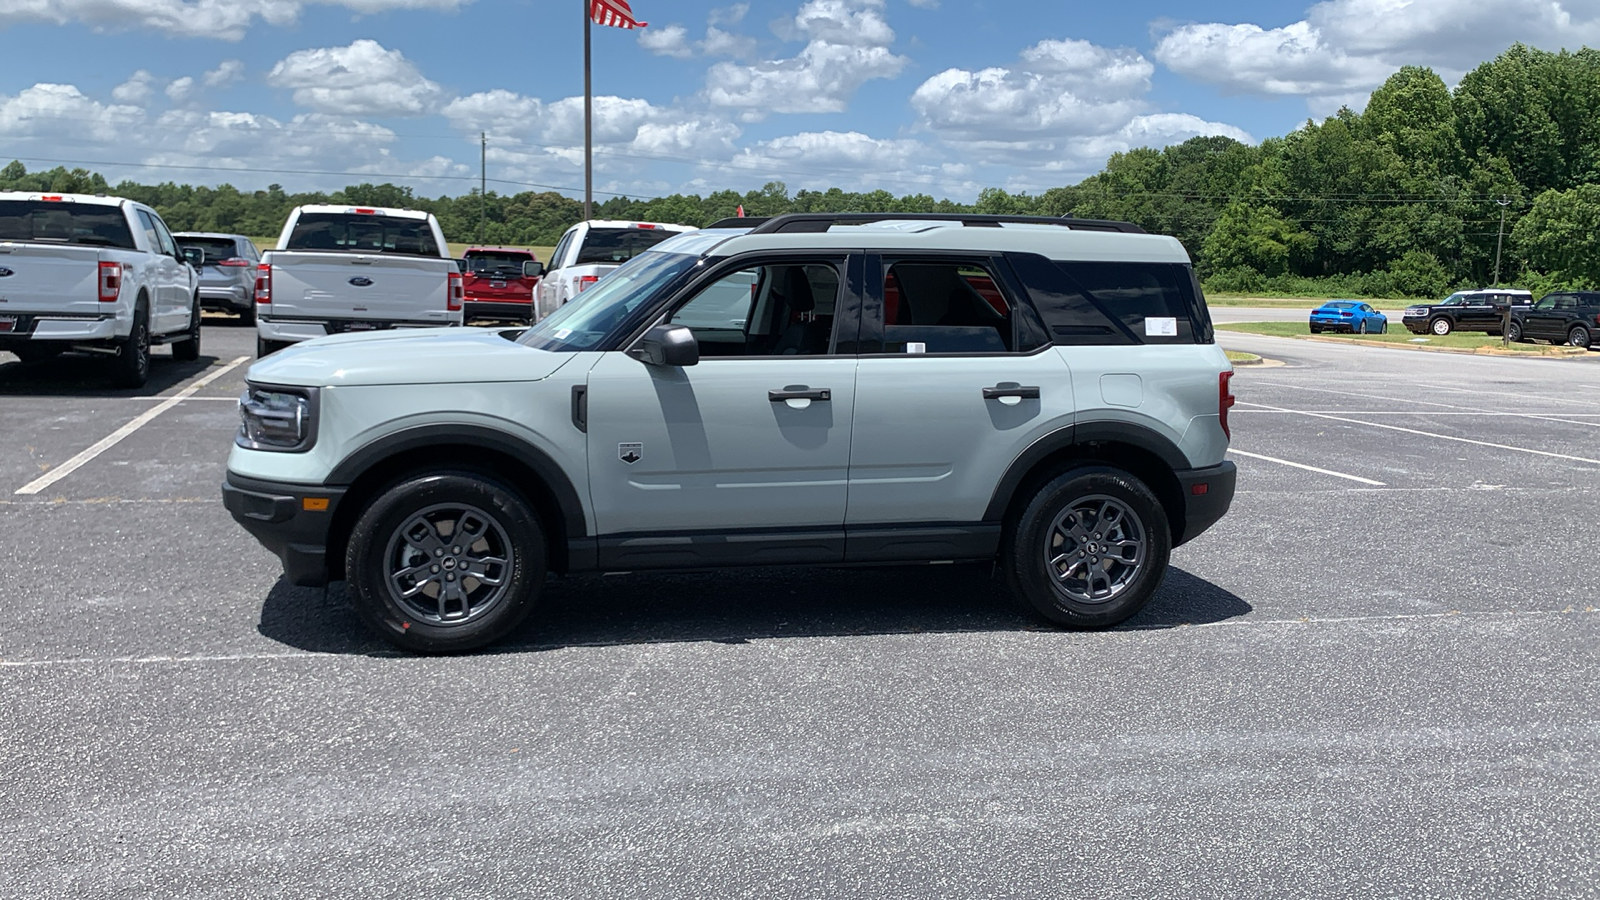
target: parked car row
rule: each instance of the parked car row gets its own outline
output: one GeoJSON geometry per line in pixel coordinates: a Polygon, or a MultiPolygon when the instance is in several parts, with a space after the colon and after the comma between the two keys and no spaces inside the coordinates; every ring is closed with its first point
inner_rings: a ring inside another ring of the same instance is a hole
{"type": "MultiPolygon", "coordinates": [[[[1457,292],[1437,303],[1411,304],[1403,312],[1402,323],[1413,334],[1443,336],[1456,332],[1482,332],[1492,336],[1506,335],[1512,341],[1526,342],[1537,339],[1584,348],[1590,347],[1600,329],[1600,291],[1564,291],[1551,293],[1535,303],[1529,291],[1513,289],[1486,289],[1457,292]]],[[[1386,334],[1389,318],[1363,301],[1334,299],[1311,311],[1307,324],[1312,334],[1326,331],[1359,334],[1386,334]]]]}

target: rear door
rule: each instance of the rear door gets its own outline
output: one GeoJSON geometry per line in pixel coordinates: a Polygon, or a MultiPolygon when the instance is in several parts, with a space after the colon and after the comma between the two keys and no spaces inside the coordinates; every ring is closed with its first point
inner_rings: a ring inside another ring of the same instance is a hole
{"type": "Polygon", "coordinates": [[[1458,325],[1462,330],[1484,331],[1497,330],[1501,324],[1501,319],[1491,294],[1484,292],[1475,292],[1467,296],[1459,314],[1458,325]]]}
{"type": "Polygon", "coordinates": [[[1071,424],[1074,407],[1071,371],[1035,321],[1023,312],[1002,260],[984,255],[869,255],[865,269],[866,297],[863,311],[849,495],[850,559],[895,558],[896,534],[873,526],[913,523],[979,524],[1007,465],[1044,429],[1071,424]]]}
{"type": "Polygon", "coordinates": [[[188,324],[189,298],[187,294],[188,282],[185,263],[177,259],[177,246],[157,216],[140,208],[136,214],[153,254],[146,261],[150,294],[150,327],[153,333],[165,334],[184,329],[188,324]]]}
{"type": "Polygon", "coordinates": [[[1562,294],[1550,294],[1541,299],[1524,313],[1524,335],[1529,337],[1552,338],[1558,335],[1564,336],[1564,329],[1562,325],[1564,317],[1558,307],[1566,296],[1562,294]]]}

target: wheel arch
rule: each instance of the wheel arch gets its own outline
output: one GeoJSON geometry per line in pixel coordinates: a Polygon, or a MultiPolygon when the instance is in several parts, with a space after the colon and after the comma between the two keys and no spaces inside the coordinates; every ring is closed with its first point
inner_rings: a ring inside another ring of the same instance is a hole
{"type": "Polygon", "coordinates": [[[1185,504],[1176,471],[1192,468],[1180,449],[1169,439],[1147,428],[1120,422],[1083,422],[1041,436],[1014,460],[999,481],[983,519],[1009,526],[1018,511],[1044,482],[1071,468],[1098,463],[1125,470],[1149,486],[1163,506],[1175,547],[1185,529],[1185,504]]]}
{"type": "Polygon", "coordinates": [[[522,439],[486,427],[463,424],[431,424],[405,429],[377,440],[352,453],[324,480],[327,485],[349,486],[335,511],[329,534],[327,559],[331,581],[342,578],[348,539],[356,521],[368,502],[387,486],[410,472],[444,467],[483,472],[502,479],[522,493],[533,506],[546,531],[547,557],[551,570],[566,571],[569,567],[568,540],[587,536],[587,526],[580,497],[569,478],[547,453],[522,439]]]}

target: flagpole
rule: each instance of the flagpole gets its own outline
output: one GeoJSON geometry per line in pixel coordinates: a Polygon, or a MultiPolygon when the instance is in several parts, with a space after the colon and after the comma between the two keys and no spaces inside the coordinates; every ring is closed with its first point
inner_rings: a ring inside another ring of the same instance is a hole
{"type": "Polygon", "coordinates": [[[585,184],[584,217],[585,221],[592,219],[593,177],[592,142],[592,97],[591,74],[591,47],[590,36],[592,16],[590,6],[591,0],[583,0],[584,12],[584,35],[583,44],[584,66],[584,123],[585,145],[585,184]]]}

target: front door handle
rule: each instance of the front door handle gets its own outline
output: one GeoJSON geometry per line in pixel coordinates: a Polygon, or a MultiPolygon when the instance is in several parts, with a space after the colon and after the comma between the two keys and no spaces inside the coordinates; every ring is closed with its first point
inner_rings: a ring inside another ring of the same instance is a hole
{"type": "Polygon", "coordinates": [[[1036,386],[1009,386],[983,388],[983,397],[987,400],[995,400],[1004,398],[1035,399],[1040,399],[1040,388],[1036,386]]]}
{"type": "Polygon", "coordinates": [[[769,390],[768,394],[770,402],[782,402],[792,400],[806,400],[827,402],[831,400],[831,389],[811,389],[803,387],[790,387],[782,390],[769,390]]]}

